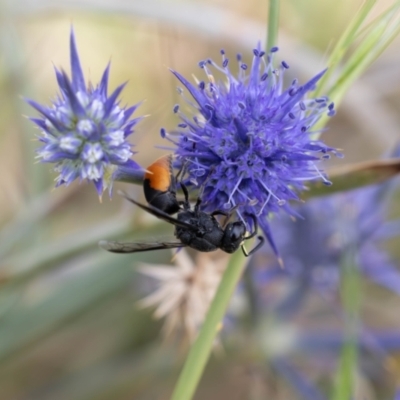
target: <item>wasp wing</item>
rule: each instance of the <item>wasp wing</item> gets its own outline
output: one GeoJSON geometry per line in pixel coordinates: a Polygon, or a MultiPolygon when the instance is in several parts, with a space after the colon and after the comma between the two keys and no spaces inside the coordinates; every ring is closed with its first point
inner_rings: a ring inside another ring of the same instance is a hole
{"type": "Polygon", "coordinates": [[[179,241],[169,242],[164,241],[142,242],[125,242],[111,241],[101,240],[98,246],[110,252],[117,253],[131,253],[148,251],[155,250],[168,249],[185,247],[185,245],[179,241]]]}
{"type": "Polygon", "coordinates": [[[190,224],[183,221],[180,221],[159,209],[154,207],[150,205],[147,206],[138,202],[132,198],[128,196],[124,191],[118,191],[118,194],[125,198],[127,200],[133,203],[147,212],[153,215],[158,218],[177,226],[183,227],[188,229],[192,231],[196,231],[198,230],[196,226],[190,224]]]}

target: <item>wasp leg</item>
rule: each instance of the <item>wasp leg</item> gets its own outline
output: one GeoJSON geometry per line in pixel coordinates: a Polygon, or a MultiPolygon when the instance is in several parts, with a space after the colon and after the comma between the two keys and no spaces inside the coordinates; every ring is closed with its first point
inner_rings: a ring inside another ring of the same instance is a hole
{"type": "Polygon", "coordinates": [[[213,212],[212,211],[211,216],[220,215],[228,217],[229,217],[232,215],[228,212],[227,212],[220,210],[218,210],[213,212]]]}
{"type": "MultiPolygon", "coordinates": [[[[247,252],[247,251],[243,244],[241,247],[244,255],[247,257],[253,254],[263,245],[265,240],[263,236],[258,236],[257,238],[259,242],[257,244],[251,251],[247,252]]],[[[258,222],[256,216],[253,214],[247,214],[253,221],[254,230],[248,236],[244,237],[244,240],[248,240],[252,238],[257,235],[258,229],[258,222]]]]}
{"type": "Polygon", "coordinates": [[[239,205],[235,205],[228,211],[217,210],[211,213],[211,215],[222,215],[228,217],[228,219],[231,218],[231,217],[236,209],[240,206],[239,205]]]}
{"type": "Polygon", "coordinates": [[[202,201],[201,201],[200,197],[198,197],[195,205],[194,210],[195,215],[198,215],[199,211],[199,208],[202,201]]]}
{"type": "Polygon", "coordinates": [[[186,166],[187,162],[183,162],[181,166],[175,177],[176,182],[178,182],[178,179],[181,174],[182,174],[182,176],[185,174],[186,170],[186,166]]]}
{"type": "Polygon", "coordinates": [[[265,240],[263,236],[258,236],[257,238],[259,241],[255,247],[251,250],[248,252],[243,244],[242,246],[241,244],[241,248],[243,252],[243,254],[247,257],[253,254],[260,248],[263,246],[265,240]]]}
{"type": "MultiPolygon", "coordinates": [[[[185,199],[183,203],[183,206],[185,210],[190,210],[190,206],[189,197],[188,191],[186,186],[184,183],[180,182],[181,187],[184,194],[185,199]]],[[[199,209],[201,202],[200,196],[199,198],[198,196],[194,209],[195,215],[198,215],[199,209]]]]}
{"type": "Polygon", "coordinates": [[[185,185],[181,182],[180,181],[180,185],[184,194],[184,197],[185,199],[182,205],[185,210],[190,210],[190,206],[189,197],[188,191],[186,185],[185,185]]]}

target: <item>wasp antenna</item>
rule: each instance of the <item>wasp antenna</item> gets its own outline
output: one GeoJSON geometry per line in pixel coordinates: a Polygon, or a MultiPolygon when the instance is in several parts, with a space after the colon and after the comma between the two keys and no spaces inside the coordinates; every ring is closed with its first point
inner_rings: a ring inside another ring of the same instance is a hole
{"type": "Polygon", "coordinates": [[[118,190],[117,193],[119,195],[132,202],[136,203],[136,201],[133,201],[132,197],[129,194],[122,190],[118,190]]]}

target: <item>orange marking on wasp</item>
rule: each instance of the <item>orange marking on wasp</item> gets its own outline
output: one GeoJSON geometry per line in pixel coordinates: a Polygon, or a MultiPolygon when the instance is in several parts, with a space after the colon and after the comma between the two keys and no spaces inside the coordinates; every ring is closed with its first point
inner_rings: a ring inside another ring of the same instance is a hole
{"type": "Polygon", "coordinates": [[[179,211],[180,208],[179,203],[176,198],[175,177],[173,176],[172,161],[172,155],[167,155],[158,159],[147,168],[143,185],[145,197],[149,204],[169,214],[173,214],[179,211]]]}
{"type": "Polygon", "coordinates": [[[150,187],[155,190],[164,192],[169,190],[171,186],[172,180],[172,165],[171,167],[172,159],[172,155],[168,155],[162,157],[158,159],[152,164],[147,168],[145,175],[145,180],[148,180],[150,187]]]}

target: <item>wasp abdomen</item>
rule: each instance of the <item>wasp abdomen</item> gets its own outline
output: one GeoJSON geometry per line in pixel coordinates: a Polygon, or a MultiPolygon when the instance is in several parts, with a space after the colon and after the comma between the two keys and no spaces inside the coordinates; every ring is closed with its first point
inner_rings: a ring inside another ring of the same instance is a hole
{"type": "Polygon", "coordinates": [[[180,208],[179,204],[176,198],[175,185],[175,179],[172,173],[172,158],[169,154],[168,156],[164,156],[158,159],[147,168],[143,185],[145,198],[149,204],[169,214],[172,214],[178,212],[180,208]]]}

